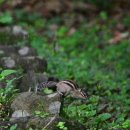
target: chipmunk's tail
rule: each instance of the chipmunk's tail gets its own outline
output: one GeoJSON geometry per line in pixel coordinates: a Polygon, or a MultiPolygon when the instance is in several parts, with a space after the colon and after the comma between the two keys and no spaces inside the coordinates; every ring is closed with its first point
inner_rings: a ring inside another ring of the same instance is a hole
{"type": "Polygon", "coordinates": [[[56,87],[57,82],[53,81],[47,81],[40,83],[37,88],[38,91],[42,90],[44,88],[51,88],[56,87]]]}

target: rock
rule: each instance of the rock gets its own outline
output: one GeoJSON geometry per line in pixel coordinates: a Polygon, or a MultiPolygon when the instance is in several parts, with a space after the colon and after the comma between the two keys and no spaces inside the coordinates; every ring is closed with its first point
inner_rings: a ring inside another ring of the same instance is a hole
{"type": "Polygon", "coordinates": [[[26,72],[32,70],[36,72],[45,72],[47,68],[47,61],[43,58],[41,58],[37,56],[25,56],[27,57],[18,58],[17,61],[18,64],[21,65],[21,66],[24,70],[26,72]]]}
{"type": "Polygon", "coordinates": [[[28,47],[25,47],[21,48],[19,51],[18,49],[18,53],[22,56],[24,56],[28,54],[29,50],[29,48],[28,47]]]}
{"type": "Polygon", "coordinates": [[[56,114],[60,112],[60,110],[61,102],[57,101],[56,101],[52,103],[51,103],[49,107],[49,109],[48,109],[51,114],[56,114]]]}
{"type": "Polygon", "coordinates": [[[32,70],[36,72],[45,72],[45,71],[47,67],[47,61],[45,59],[35,56],[29,56],[23,57],[15,55],[14,56],[8,57],[4,57],[0,59],[0,65],[4,68],[6,69],[11,68],[18,68],[16,69],[20,68],[21,70],[21,67],[24,71],[25,72],[31,71],[32,70]]]}
{"type": "Polygon", "coordinates": [[[0,45],[0,57],[5,56],[3,57],[7,56],[11,56],[10,57],[17,55],[16,56],[20,55],[18,56],[36,56],[37,55],[36,50],[32,48],[27,46],[21,47],[20,47],[13,45],[14,46],[10,45],[6,46],[8,45],[0,45]]]}
{"type": "Polygon", "coordinates": [[[0,122],[0,125],[3,126],[3,125],[6,126],[9,124],[13,125],[16,124],[17,124],[17,130],[29,130],[27,129],[31,128],[35,130],[59,130],[59,128],[57,126],[59,122],[61,122],[65,123],[64,126],[65,124],[65,128],[66,126],[68,130],[77,130],[81,129],[82,130],[86,130],[84,126],[77,122],[68,120],[58,116],[59,115],[54,115],[56,116],[51,116],[43,118],[38,117],[34,116],[28,117],[24,117],[18,118],[8,122],[0,122]]]}
{"type": "Polygon", "coordinates": [[[6,25],[7,26],[0,26],[0,33],[6,33],[4,32],[10,33],[11,29],[11,27],[6,25]]]}
{"type": "Polygon", "coordinates": [[[16,36],[27,36],[28,34],[27,30],[26,32],[21,26],[19,26],[16,25],[12,27],[12,34],[16,36]]]}
{"type": "Polygon", "coordinates": [[[73,122],[69,120],[68,122],[68,120],[58,116],[49,116],[51,117],[43,118],[44,119],[36,118],[30,119],[28,123],[27,124],[27,128],[32,127],[30,128],[41,130],[45,130],[43,129],[48,130],[59,130],[59,128],[57,126],[59,122],[64,122],[65,124],[65,128],[66,126],[68,130],[77,130],[81,129],[82,130],[86,130],[84,126],[77,122],[74,122],[73,120],[73,122]]]}
{"type": "Polygon", "coordinates": [[[85,130],[85,127],[79,123],[65,119],[59,116],[60,109],[61,105],[61,99],[59,94],[57,93],[50,94],[45,96],[39,95],[35,93],[29,92],[24,92],[22,93],[21,93],[16,97],[11,105],[11,107],[14,112],[12,115],[12,117],[10,120],[10,122],[7,122],[7,124],[4,123],[3,125],[12,124],[17,124],[17,126],[18,130],[27,129],[31,128],[36,130],[44,130],[42,129],[51,130],[58,130],[57,124],[60,122],[64,122],[65,124],[65,128],[66,126],[68,130],[78,130],[80,129],[85,130]],[[44,117],[42,117],[32,114],[36,111],[40,111],[45,113],[49,113],[49,115],[44,117]],[[23,116],[22,114],[23,111],[23,116]]]}
{"type": "Polygon", "coordinates": [[[63,122],[65,126],[65,128],[66,126],[68,130],[77,130],[81,129],[82,130],[86,130],[86,128],[78,122],[68,120],[58,116],[59,115],[54,115],[56,116],[52,116],[43,118],[31,116],[32,117],[23,117],[15,119],[11,121],[2,121],[0,122],[0,126],[17,125],[17,130],[27,130],[31,128],[34,130],[59,130],[59,128],[57,126],[59,122],[63,122]]]}
{"type": "Polygon", "coordinates": [[[54,114],[58,114],[59,113],[60,105],[61,104],[60,101],[60,95],[58,93],[50,95],[52,96],[50,97],[51,96],[46,96],[38,95],[32,92],[22,92],[24,93],[20,93],[14,100],[11,105],[11,107],[13,111],[21,110],[25,111],[24,110],[28,112],[31,116],[35,111],[41,111],[49,113],[52,115],[54,114]],[[54,112],[54,105],[56,105],[55,110],[54,112]]]}
{"type": "Polygon", "coordinates": [[[18,85],[18,89],[20,89],[20,92],[25,92],[29,90],[31,87],[31,91],[35,91],[36,88],[39,83],[43,82],[48,80],[48,77],[46,75],[39,73],[34,73],[34,71],[30,71],[26,73],[23,75],[23,76],[19,86],[18,85]]]}
{"type": "Polygon", "coordinates": [[[15,55],[17,54],[17,49],[19,49],[15,46],[5,45],[0,45],[0,50],[1,52],[0,57],[5,56],[3,57],[15,55]]]}
{"type": "Polygon", "coordinates": [[[23,47],[18,50],[18,54],[21,56],[36,56],[37,55],[36,50],[30,47],[26,46],[23,47]]]}
{"type": "Polygon", "coordinates": [[[0,65],[5,69],[13,69],[11,68],[15,69],[18,68],[16,69],[22,68],[24,71],[25,72],[32,70],[36,72],[44,72],[46,70],[47,66],[47,61],[43,58],[36,56],[36,50],[27,46],[25,46],[21,48],[17,46],[10,46],[4,45],[0,45],[0,65]]]}
{"type": "Polygon", "coordinates": [[[16,64],[14,59],[10,57],[3,57],[1,60],[1,65],[2,63],[4,68],[8,68],[11,69],[16,67],[16,64]]]}
{"type": "Polygon", "coordinates": [[[14,111],[11,117],[10,121],[16,120],[22,117],[27,117],[31,115],[25,110],[17,110],[15,111],[14,111]]]}

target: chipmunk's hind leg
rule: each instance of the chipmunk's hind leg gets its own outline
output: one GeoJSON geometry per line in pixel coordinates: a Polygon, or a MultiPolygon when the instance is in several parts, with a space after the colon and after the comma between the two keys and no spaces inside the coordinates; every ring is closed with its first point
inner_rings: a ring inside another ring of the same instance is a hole
{"type": "Polygon", "coordinates": [[[63,95],[63,93],[57,90],[58,94],[63,95]]]}
{"type": "Polygon", "coordinates": [[[32,88],[30,87],[29,86],[28,92],[31,92],[32,88]]]}
{"type": "Polygon", "coordinates": [[[38,83],[34,88],[34,92],[37,93],[38,91],[38,83]]]}

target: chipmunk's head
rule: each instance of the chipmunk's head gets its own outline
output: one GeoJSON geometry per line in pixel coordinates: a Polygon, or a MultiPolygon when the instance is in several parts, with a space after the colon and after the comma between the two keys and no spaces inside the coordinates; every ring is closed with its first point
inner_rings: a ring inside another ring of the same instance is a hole
{"type": "Polygon", "coordinates": [[[86,93],[80,89],[75,89],[77,90],[74,90],[70,92],[70,96],[75,97],[73,98],[77,98],[86,99],[87,97],[86,93]]]}

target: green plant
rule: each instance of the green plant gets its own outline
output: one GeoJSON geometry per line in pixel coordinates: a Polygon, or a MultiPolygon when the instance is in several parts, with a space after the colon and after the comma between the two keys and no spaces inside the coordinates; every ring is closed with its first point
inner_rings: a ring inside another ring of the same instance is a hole
{"type": "Polygon", "coordinates": [[[34,111],[34,115],[39,117],[44,118],[48,116],[50,114],[42,111],[34,111]]]}
{"type": "Polygon", "coordinates": [[[130,22],[130,18],[126,16],[123,20],[123,24],[128,27],[130,26],[129,24],[130,22]]]}
{"type": "Polygon", "coordinates": [[[13,21],[13,19],[10,13],[9,12],[5,12],[1,14],[0,15],[0,23],[5,24],[11,24],[13,21]]]}
{"type": "Polygon", "coordinates": [[[8,80],[7,77],[8,76],[11,74],[17,73],[17,71],[13,70],[3,70],[0,74],[0,81],[5,83],[5,88],[3,85],[3,88],[0,88],[0,108],[1,106],[0,112],[1,118],[4,120],[9,116],[11,111],[9,107],[11,102],[15,95],[15,93],[18,91],[14,88],[13,84],[14,80],[18,79],[16,78],[15,78],[8,80]]]}
{"type": "Polygon", "coordinates": [[[130,119],[128,119],[122,123],[122,128],[126,129],[130,128],[130,119]]]}
{"type": "Polygon", "coordinates": [[[0,0],[0,6],[4,1],[5,0],[0,0]]]}
{"type": "Polygon", "coordinates": [[[89,99],[89,104],[84,104],[86,103],[82,104],[79,104],[75,103],[77,104],[67,105],[69,106],[64,108],[64,112],[66,113],[67,118],[68,118],[79,121],[81,123],[89,127],[89,125],[93,125],[91,124],[94,123],[95,122],[90,122],[92,123],[90,124],[89,123],[90,118],[91,120],[95,120],[95,116],[97,115],[97,109],[96,111],[98,103],[99,99],[99,98],[98,96],[94,96],[89,99]]]}
{"type": "MultiPolygon", "coordinates": [[[[84,124],[87,128],[100,129],[115,128],[118,126],[122,129],[122,124],[126,120],[117,120],[123,112],[123,118],[128,117],[127,112],[129,112],[129,104],[130,102],[128,97],[129,85],[130,81],[126,74],[129,74],[128,69],[130,64],[127,62],[129,58],[129,51],[126,51],[129,45],[127,40],[123,42],[116,46],[112,46],[106,43],[110,38],[110,32],[107,26],[94,25],[92,28],[86,28],[82,26],[78,29],[76,31],[73,35],[69,36],[66,34],[66,30],[64,29],[58,32],[58,43],[59,48],[58,48],[57,52],[54,52],[53,45],[48,43],[47,37],[42,37],[35,35],[35,37],[32,35],[30,39],[32,46],[36,48],[41,56],[46,57],[48,62],[48,73],[62,79],[75,79],[81,87],[85,87],[91,96],[88,100],[90,104],[78,105],[79,106],[72,105],[68,105],[64,106],[64,111],[68,118],[73,120],[76,119],[80,122],[84,124]],[[109,103],[108,108],[104,108],[104,110],[100,113],[96,110],[99,109],[100,105],[104,105],[105,103],[109,103]],[[100,48],[100,40],[104,41],[101,45],[104,49],[100,48]],[[101,101],[102,102],[98,101],[100,96],[101,101]],[[97,94],[99,96],[93,96],[97,94]],[[101,35],[101,31],[103,34],[101,35]]],[[[101,19],[107,19],[106,14],[102,14],[101,19]]]]}
{"type": "Polygon", "coordinates": [[[13,125],[8,129],[11,130],[16,130],[17,128],[17,124],[13,125]]]}
{"type": "Polygon", "coordinates": [[[50,94],[54,91],[51,89],[46,88],[43,90],[45,94],[50,94]]]}
{"type": "Polygon", "coordinates": [[[107,20],[108,17],[106,12],[104,11],[103,10],[100,14],[101,19],[103,20],[107,20]]]}
{"type": "Polygon", "coordinates": [[[9,96],[16,92],[16,90],[15,90],[13,85],[14,84],[12,84],[14,80],[18,79],[16,78],[14,78],[10,80],[6,80],[5,78],[9,75],[17,72],[14,70],[5,70],[1,72],[0,77],[0,81],[5,80],[6,84],[6,87],[2,89],[0,89],[0,93],[1,91],[0,96],[0,102],[1,104],[6,102],[6,103],[11,101],[12,97],[9,96]]]}
{"type": "Polygon", "coordinates": [[[65,122],[58,122],[57,127],[62,130],[68,130],[66,126],[65,128],[65,122]]]}
{"type": "Polygon", "coordinates": [[[33,130],[31,127],[27,130],[33,130]]]}

